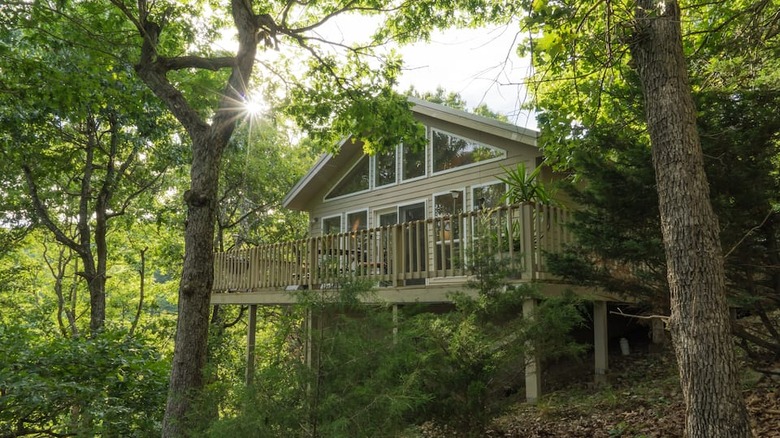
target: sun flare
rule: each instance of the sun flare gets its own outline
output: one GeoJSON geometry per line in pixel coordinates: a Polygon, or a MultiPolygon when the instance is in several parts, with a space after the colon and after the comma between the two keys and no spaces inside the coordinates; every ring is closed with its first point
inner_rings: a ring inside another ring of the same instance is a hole
{"type": "Polygon", "coordinates": [[[247,96],[247,97],[243,105],[245,110],[248,116],[255,117],[262,115],[265,112],[266,108],[265,102],[261,97],[256,95],[251,94],[247,96]]]}

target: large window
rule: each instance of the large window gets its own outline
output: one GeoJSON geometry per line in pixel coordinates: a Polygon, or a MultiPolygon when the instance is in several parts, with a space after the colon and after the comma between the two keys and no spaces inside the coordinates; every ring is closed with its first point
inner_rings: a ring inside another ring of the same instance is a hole
{"type": "Polygon", "coordinates": [[[499,182],[499,183],[475,187],[473,188],[472,201],[472,209],[475,210],[491,209],[500,206],[502,203],[502,197],[506,191],[506,187],[504,183],[499,182]]]}
{"type": "Polygon", "coordinates": [[[434,210],[435,216],[450,216],[459,214],[463,212],[463,190],[453,190],[448,193],[440,194],[434,196],[434,210]]]}
{"type": "Polygon", "coordinates": [[[396,154],[395,149],[387,152],[377,153],[374,160],[375,164],[374,183],[375,187],[379,187],[396,183],[396,154]]]}
{"type": "Polygon", "coordinates": [[[417,150],[408,147],[404,145],[402,148],[402,180],[408,180],[425,176],[426,170],[425,166],[426,162],[425,158],[426,154],[425,148],[421,148],[417,150]]]}
{"type": "Polygon", "coordinates": [[[324,235],[333,234],[337,234],[341,232],[341,215],[337,216],[329,217],[323,219],[322,224],[322,234],[324,235]]]}
{"type": "Polygon", "coordinates": [[[357,231],[367,229],[368,215],[366,210],[356,212],[348,213],[347,216],[347,223],[348,231],[357,231]]]}
{"type": "Polygon", "coordinates": [[[505,157],[505,151],[470,140],[440,131],[432,130],[433,168],[433,172],[439,172],[480,162],[505,157]]]}
{"type": "Polygon", "coordinates": [[[397,224],[398,222],[398,214],[396,210],[391,211],[381,212],[377,214],[378,220],[378,225],[381,227],[385,227],[397,224]]]}
{"type": "Polygon", "coordinates": [[[338,184],[326,195],[325,199],[330,199],[350,194],[368,190],[369,188],[369,157],[365,154],[360,160],[338,184]]]}

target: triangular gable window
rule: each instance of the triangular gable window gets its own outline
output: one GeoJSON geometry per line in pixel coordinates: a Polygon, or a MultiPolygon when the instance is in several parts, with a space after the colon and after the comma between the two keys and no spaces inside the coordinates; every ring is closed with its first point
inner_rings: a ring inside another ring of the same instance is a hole
{"type": "Polygon", "coordinates": [[[369,157],[365,154],[358,162],[339,182],[325,197],[325,199],[331,199],[343,196],[368,190],[369,188],[369,157]]]}
{"type": "Polygon", "coordinates": [[[459,167],[474,165],[478,163],[499,159],[506,157],[506,151],[495,147],[482,144],[475,141],[437,130],[432,130],[433,168],[433,172],[440,172],[445,171],[459,167]]]}

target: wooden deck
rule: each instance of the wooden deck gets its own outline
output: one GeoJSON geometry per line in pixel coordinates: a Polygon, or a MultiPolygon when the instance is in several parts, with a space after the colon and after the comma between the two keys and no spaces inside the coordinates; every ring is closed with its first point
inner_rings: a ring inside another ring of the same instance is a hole
{"type": "Polygon", "coordinates": [[[212,300],[213,304],[281,304],[294,302],[295,298],[291,291],[303,289],[317,290],[333,288],[345,276],[365,279],[376,284],[378,299],[389,302],[447,302],[446,293],[461,288],[471,273],[468,268],[472,250],[478,246],[499,258],[506,259],[519,274],[515,281],[525,282],[551,279],[546,267],[547,254],[561,251],[571,237],[563,225],[569,213],[560,207],[520,204],[487,211],[476,211],[389,226],[217,253],[215,257],[215,279],[212,300]]]}

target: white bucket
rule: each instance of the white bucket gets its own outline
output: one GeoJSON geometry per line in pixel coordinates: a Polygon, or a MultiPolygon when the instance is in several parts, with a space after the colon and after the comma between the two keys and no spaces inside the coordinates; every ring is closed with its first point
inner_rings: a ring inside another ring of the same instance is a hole
{"type": "Polygon", "coordinates": [[[627,356],[630,354],[629,343],[627,339],[625,338],[621,338],[620,341],[620,345],[621,353],[623,356],[627,356]]]}

